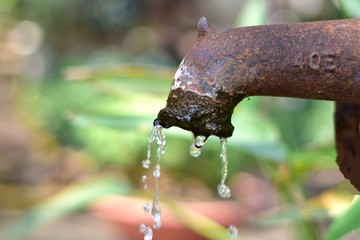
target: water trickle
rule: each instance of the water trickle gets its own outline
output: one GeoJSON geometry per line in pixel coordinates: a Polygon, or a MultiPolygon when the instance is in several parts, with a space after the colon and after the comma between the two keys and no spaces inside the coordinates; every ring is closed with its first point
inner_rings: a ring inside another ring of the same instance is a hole
{"type": "Polygon", "coordinates": [[[220,161],[221,159],[221,180],[217,188],[218,189],[218,193],[221,198],[229,198],[231,197],[231,193],[230,189],[225,183],[227,177],[228,171],[227,148],[226,150],[226,148],[227,138],[220,138],[221,148],[220,161]]]}
{"type": "Polygon", "coordinates": [[[140,232],[144,234],[144,240],[152,240],[153,238],[153,232],[151,228],[152,227],[147,226],[144,224],[140,224],[139,229],[140,232]]]}
{"type": "MultiPolygon", "coordinates": [[[[161,174],[160,162],[161,156],[165,153],[166,147],[166,141],[162,126],[161,126],[157,120],[154,121],[154,126],[150,135],[148,145],[147,154],[147,158],[141,162],[144,169],[150,169],[151,165],[151,158],[152,144],[156,139],[157,147],[157,159],[154,165],[153,173],[154,179],[154,197],[152,205],[148,203],[143,203],[143,210],[148,213],[150,213],[152,217],[154,222],[152,227],[141,224],[139,228],[140,232],[144,234],[144,240],[152,240],[153,236],[153,229],[158,229],[161,225],[161,209],[159,205],[159,186],[158,182],[161,174]]],[[[147,177],[145,174],[142,178],[142,183],[144,184],[144,188],[147,189],[147,177]]]]}
{"type": "MultiPolygon", "coordinates": [[[[159,203],[159,181],[161,174],[160,160],[166,149],[166,141],[162,126],[155,119],[154,125],[149,138],[147,152],[147,158],[141,162],[144,169],[150,169],[150,167],[154,165],[152,173],[154,178],[154,196],[152,204],[146,203],[143,204],[143,210],[151,215],[153,219],[153,226],[148,226],[142,223],[139,227],[139,231],[144,234],[144,240],[153,240],[153,229],[159,229],[161,226],[161,209],[159,203]],[[152,143],[156,140],[157,146],[157,158],[155,162],[151,163],[152,143]]],[[[225,184],[228,172],[228,167],[227,152],[226,148],[227,140],[226,138],[220,138],[221,148],[220,161],[221,159],[221,180],[217,188],[219,196],[222,198],[231,198],[231,193],[230,188],[225,184]]],[[[207,138],[201,135],[194,136],[193,141],[190,147],[190,155],[197,158],[201,153],[201,148],[204,144],[207,138]]],[[[231,240],[238,240],[238,228],[234,225],[230,225],[228,228],[229,236],[231,240]]],[[[144,174],[141,179],[145,189],[148,189],[148,177],[144,174]]]]}
{"type": "Polygon", "coordinates": [[[148,186],[147,185],[147,176],[145,175],[142,176],[142,181],[144,189],[146,190],[148,186]]]}
{"type": "Polygon", "coordinates": [[[238,240],[238,229],[235,225],[231,224],[230,226],[229,224],[228,230],[229,236],[231,240],[238,240]]]}
{"type": "Polygon", "coordinates": [[[204,144],[207,138],[206,137],[202,135],[199,135],[195,137],[195,141],[193,142],[195,142],[195,146],[199,148],[201,148],[204,144]]]}
{"type": "Polygon", "coordinates": [[[153,218],[154,222],[153,226],[155,230],[156,229],[159,229],[161,225],[161,209],[158,203],[158,201],[156,201],[155,198],[151,209],[151,214],[153,218]]]}
{"type": "Polygon", "coordinates": [[[149,203],[145,202],[143,205],[143,210],[148,213],[150,213],[152,209],[151,205],[149,203]]]}
{"type": "Polygon", "coordinates": [[[159,179],[161,174],[160,168],[160,164],[157,164],[154,169],[153,174],[153,176],[157,179],[159,179]]]}
{"type": "Polygon", "coordinates": [[[150,165],[151,163],[149,159],[146,159],[142,161],[142,164],[143,168],[148,169],[150,168],[150,165]]]}
{"type": "Polygon", "coordinates": [[[217,188],[219,196],[222,198],[230,198],[231,196],[231,191],[229,187],[225,184],[224,183],[220,183],[217,188]]]}
{"type": "Polygon", "coordinates": [[[207,138],[206,137],[202,135],[197,135],[199,136],[194,136],[193,141],[193,142],[190,147],[189,152],[192,157],[199,157],[201,154],[201,148],[204,144],[207,138]]]}
{"type": "Polygon", "coordinates": [[[196,147],[194,143],[192,143],[189,150],[189,154],[193,157],[199,157],[201,154],[201,148],[196,147]]]}

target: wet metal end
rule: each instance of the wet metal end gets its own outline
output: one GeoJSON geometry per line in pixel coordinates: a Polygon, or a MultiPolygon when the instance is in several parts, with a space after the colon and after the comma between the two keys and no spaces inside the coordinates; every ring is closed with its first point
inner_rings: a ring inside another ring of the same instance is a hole
{"type": "Polygon", "coordinates": [[[202,96],[190,91],[184,91],[181,89],[176,89],[171,91],[168,98],[166,107],[159,112],[158,119],[161,125],[165,128],[176,126],[192,132],[195,136],[202,135],[208,137],[211,135],[215,135],[219,137],[231,137],[234,129],[231,123],[231,118],[233,110],[237,104],[241,99],[230,97],[223,97],[219,102],[207,96],[202,96]]]}
{"type": "MultiPolygon", "coordinates": [[[[192,132],[195,136],[200,135],[206,136],[215,135],[219,137],[231,137],[234,129],[231,123],[232,112],[235,107],[246,95],[236,93],[237,87],[232,86],[237,82],[231,80],[231,75],[225,71],[230,69],[228,57],[223,55],[225,49],[221,49],[222,41],[219,37],[219,34],[212,28],[204,17],[199,19],[198,28],[198,39],[193,49],[186,55],[175,74],[173,83],[167,101],[166,107],[159,112],[158,117],[161,125],[166,128],[176,126],[192,132]]],[[[238,73],[238,71],[233,70],[232,74],[238,73]]]]}

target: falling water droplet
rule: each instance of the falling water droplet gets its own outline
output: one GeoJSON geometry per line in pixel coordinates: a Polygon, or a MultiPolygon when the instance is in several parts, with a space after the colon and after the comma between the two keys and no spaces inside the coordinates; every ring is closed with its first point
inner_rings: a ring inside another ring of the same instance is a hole
{"type": "Polygon", "coordinates": [[[160,228],[161,224],[161,209],[159,205],[157,199],[156,201],[154,200],[151,210],[151,214],[153,218],[154,222],[154,226],[153,224],[154,229],[156,229],[160,228]]]}
{"type": "Polygon", "coordinates": [[[161,226],[161,222],[160,217],[161,219],[161,214],[156,214],[153,216],[154,222],[153,226],[155,230],[156,229],[159,229],[161,226]]]}
{"type": "Polygon", "coordinates": [[[147,226],[145,229],[144,234],[144,240],[152,240],[153,238],[153,232],[151,228],[152,227],[147,226]]]}
{"type": "Polygon", "coordinates": [[[221,180],[219,185],[218,186],[218,193],[221,198],[229,198],[231,197],[231,193],[230,189],[225,183],[227,177],[228,171],[227,148],[226,150],[226,148],[227,138],[220,138],[221,148],[220,161],[221,159],[221,180]]]}
{"type": "Polygon", "coordinates": [[[139,228],[140,233],[143,233],[144,235],[144,240],[152,240],[153,236],[153,232],[151,228],[151,227],[144,225],[146,224],[141,224],[140,223],[139,228]]]}
{"type": "Polygon", "coordinates": [[[199,157],[201,154],[201,148],[204,144],[207,138],[206,137],[202,135],[197,135],[199,136],[194,137],[196,136],[193,137],[193,142],[190,147],[189,152],[192,157],[199,157]]]}
{"type": "Polygon", "coordinates": [[[141,224],[140,223],[139,228],[140,233],[144,233],[146,229],[146,225],[145,224],[141,224]]]}
{"type": "Polygon", "coordinates": [[[194,143],[192,143],[190,147],[189,152],[192,157],[199,157],[201,154],[201,148],[196,147],[194,143]]]}
{"type": "Polygon", "coordinates": [[[157,164],[154,169],[153,174],[155,178],[155,179],[159,179],[161,174],[160,168],[160,164],[157,164]]]}
{"type": "Polygon", "coordinates": [[[195,137],[195,143],[194,145],[199,148],[201,148],[204,144],[207,138],[206,137],[202,135],[199,135],[195,137]]]}
{"type": "Polygon", "coordinates": [[[147,188],[147,176],[145,175],[142,176],[142,181],[144,189],[146,190],[147,188]]]}
{"type": "Polygon", "coordinates": [[[229,224],[228,230],[229,236],[231,240],[238,240],[238,229],[235,225],[231,224],[230,226],[229,224]]]}
{"type": "Polygon", "coordinates": [[[146,169],[149,169],[150,167],[150,163],[151,165],[150,159],[146,159],[142,161],[142,167],[146,169]]]}
{"type": "Polygon", "coordinates": [[[229,187],[225,184],[220,183],[217,188],[219,196],[222,198],[230,198],[231,196],[231,191],[229,187]]]}
{"type": "Polygon", "coordinates": [[[146,203],[143,204],[143,210],[148,213],[150,213],[152,208],[151,209],[151,205],[150,204],[146,202],[146,203]]]}

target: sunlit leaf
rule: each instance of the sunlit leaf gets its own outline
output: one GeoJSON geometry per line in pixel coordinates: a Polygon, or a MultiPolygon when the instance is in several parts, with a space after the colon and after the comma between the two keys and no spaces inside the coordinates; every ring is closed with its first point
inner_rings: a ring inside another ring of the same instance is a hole
{"type": "Polygon", "coordinates": [[[354,230],[356,230],[360,228],[360,200],[359,196],[356,196],[353,202],[349,208],[342,214],[335,219],[330,226],[326,235],[326,239],[329,240],[335,240],[339,239],[348,233],[349,233],[354,230]]]}
{"type": "Polygon", "coordinates": [[[226,229],[221,225],[214,221],[201,214],[194,211],[188,208],[186,208],[174,202],[166,201],[169,207],[183,224],[197,233],[203,236],[207,239],[212,240],[227,239],[229,238],[227,229],[226,229]]]}

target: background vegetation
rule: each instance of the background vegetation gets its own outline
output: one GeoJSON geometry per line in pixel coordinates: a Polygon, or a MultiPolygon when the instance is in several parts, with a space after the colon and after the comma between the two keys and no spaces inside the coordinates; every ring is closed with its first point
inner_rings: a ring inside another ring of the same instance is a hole
{"type": "MultiPolygon", "coordinates": [[[[0,214],[4,239],[25,239],[31,235],[36,240],[36,233],[47,227],[45,223],[85,210],[92,202],[110,194],[135,196],[142,189],[140,178],[144,173],[140,163],[146,154],[147,140],[153,120],[164,105],[174,72],[181,59],[195,41],[197,19],[204,14],[218,31],[231,27],[262,24],[360,17],[359,1],[343,0],[334,1],[316,0],[195,1],[167,0],[148,1],[138,0],[68,0],[56,1],[34,0],[1,0],[0,7],[0,214]]],[[[253,97],[242,102],[236,109],[232,120],[236,130],[229,140],[229,180],[235,200],[251,202],[258,200],[257,208],[262,211],[243,228],[264,227],[275,228],[285,222],[292,227],[291,239],[337,239],[359,227],[358,217],[359,201],[351,202],[355,192],[337,170],[333,140],[332,103],[299,99],[253,97]]],[[[179,129],[168,129],[166,133],[168,146],[162,162],[161,194],[173,200],[212,200],[217,198],[215,191],[220,178],[219,144],[217,139],[211,137],[204,147],[202,156],[194,161],[188,153],[192,135],[179,129]]]]}

